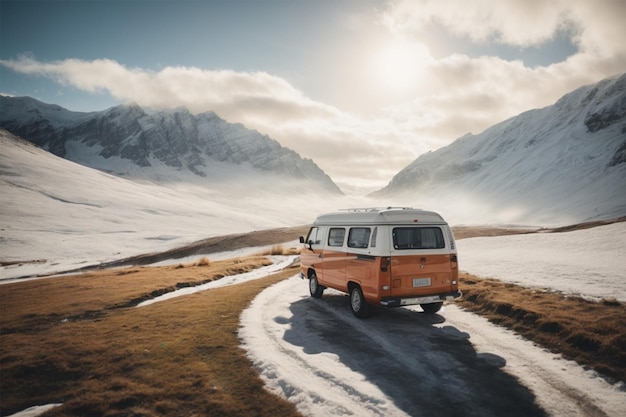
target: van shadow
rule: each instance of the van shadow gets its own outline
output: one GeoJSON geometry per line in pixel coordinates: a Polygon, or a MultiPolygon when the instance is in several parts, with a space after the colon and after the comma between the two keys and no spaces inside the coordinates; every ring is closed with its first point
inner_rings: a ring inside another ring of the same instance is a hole
{"type": "Polygon", "coordinates": [[[401,308],[395,309],[377,308],[373,316],[366,320],[356,319],[350,311],[348,297],[341,295],[326,295],[321,299],[306,298],[291,304],[290,328],[285,332],[284,341],[303,348],[305,353],[312,354],[327,352],[337,355],[340,362],[352,370],[361,374],[394,402],[395,406],[410,415],[449,416],[545,416],[546,412],[538,406],[531,391],[501,369],[507,363],[502,357],[487,353],[478,353],[471,344],[469,335],[451,326],[441,326],[446,318],[438,314],[432,315],[401,308]]]}

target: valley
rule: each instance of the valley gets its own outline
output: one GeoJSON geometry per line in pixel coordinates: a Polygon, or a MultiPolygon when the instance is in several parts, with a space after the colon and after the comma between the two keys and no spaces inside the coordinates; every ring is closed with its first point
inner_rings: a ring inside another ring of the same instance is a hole
{"type": "Polygon", "coordinates": [[[373,194],[345,195],[316,164],[257,132],[226,122],[210,112],[194,115],[184,109],[151,112],[131,104],[97,112],[79,114],[26,97],[2,97],[0,140],[1,205],[0,268],[2,416],[45,405],[26,414],[123,416],[184,413],[190,415],[326,415],[543,416],[618,416],[626,403],[624,383],[624,246],[625,175],[623,86],[626,80],[623,74],[577,89],[549,107],[525,112],[479,133],[465,135],[446,147],[422,155],[398,173],[386,187],[373,194]],[[297,272],[298,239],[318,214],[344,208],[406,206],[437,210],[454,227],[466,297],[435,315],[424,315],[418,306],[394,310],[379,309],[369,321],[358,321],[348,313],[345,295],[330,292],[320,300],[311,299],[297,272]]]}

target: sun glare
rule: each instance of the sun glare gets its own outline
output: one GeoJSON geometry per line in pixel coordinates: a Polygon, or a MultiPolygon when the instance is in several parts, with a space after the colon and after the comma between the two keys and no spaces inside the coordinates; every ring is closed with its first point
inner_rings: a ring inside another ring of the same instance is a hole
{"type": "Polygon", "coordinates": [[[417,43],[411,43],[404,40],[396,39],[382,46],[374,55],[372,68],[374,80],[388,93],[396,94],[409,91],[415,88],[419,83],[424,73],[424,69],[428,64],[430,57],[430,53],[425,45],[417,43]]]}

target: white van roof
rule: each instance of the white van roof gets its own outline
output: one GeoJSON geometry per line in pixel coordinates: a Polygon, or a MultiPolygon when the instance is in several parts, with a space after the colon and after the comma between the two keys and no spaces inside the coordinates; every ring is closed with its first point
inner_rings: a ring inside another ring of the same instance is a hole
{"type": "Polygon", "coordinates": [[[443,218],[436,212],[406,207],[387,207],[385,208],[364,208],[348,209],[337,212],[324,214],[318,216],[313,225],[334,225],[381,224],[447,224],[443,218]]]}

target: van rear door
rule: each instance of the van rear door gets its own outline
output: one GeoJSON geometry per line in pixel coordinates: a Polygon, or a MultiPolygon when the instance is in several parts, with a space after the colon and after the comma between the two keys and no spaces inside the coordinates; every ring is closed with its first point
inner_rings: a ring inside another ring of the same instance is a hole
{"type": "Polygon", "coordinates": [[[393,248],[391,259],[391,297],[408,297],[447,293],[452,291],[452,279],[451,256],[450,251],[446,244],[444,233],[441,226],[397,226],[392,229],[393,248]]]}

